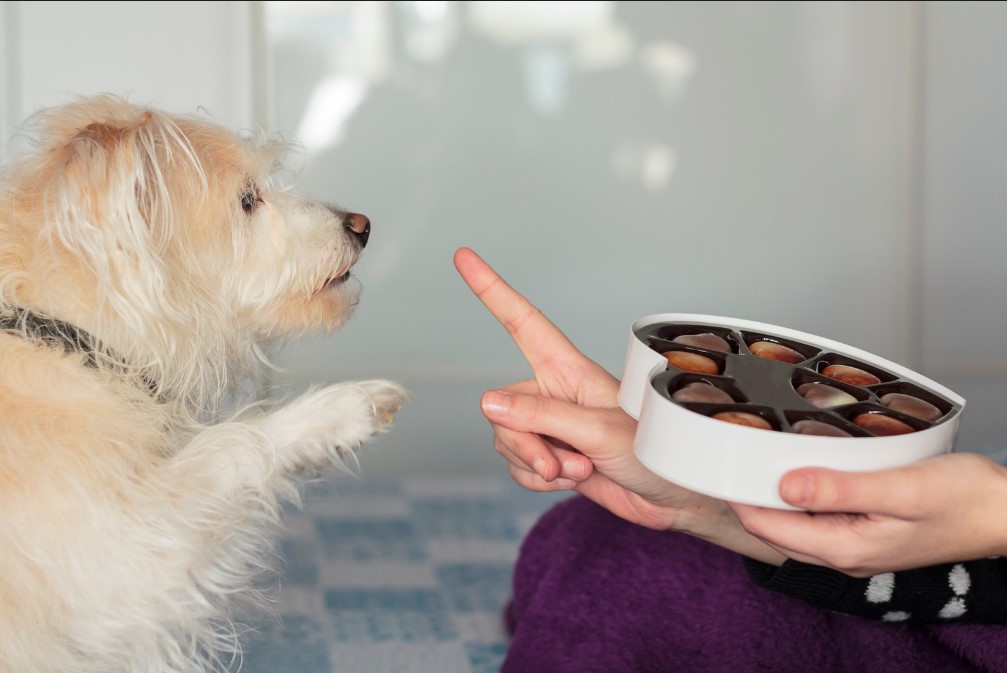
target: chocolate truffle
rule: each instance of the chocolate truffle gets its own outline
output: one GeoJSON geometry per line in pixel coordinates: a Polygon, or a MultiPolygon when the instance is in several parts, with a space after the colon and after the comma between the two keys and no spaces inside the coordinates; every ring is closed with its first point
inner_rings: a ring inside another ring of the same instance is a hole
{"type": "Polygon", "coordinates": [[[675,391],[672,395],[672,399],[677,402],[687,402],[716,403],[720,404],[733,402],[731,395],[719,388],[704,382],[692,382],[675,391]]]}
{"type": "Polygon", "coordinates": [[[806,419],[797,422],[792,425],[793,432],[797,434],[839,437],[851,437],[851,434],[831,424],[813,420],[806,419]]]}
{"type": "Polygon", "coordinates": [[[860,386],[871,385],[880,383],[880,379],[876,376],[862,369],[846,365],[836,364],[827,366],[821,373],[828,377],[844,383],[860,386]]]}
{"type": "Polygon", "coordinates": [[[856,403],[857,399],[848,393],[844,391],[825,384],[812,382],[801,385],[797,388],[798,394],[802,396],[807,402],[818,408],[830,408],[842,405],[856,403]]]}
{"type": "Polygon", "coordinates": [[[881,403],[893,410],[927,421],[935,421],[943,415],[939,408],[930,403],[916,397],[899,393],[889,393],[884,395],[880,399],[881,403]]]}
{"type": "Polygon", "coordinates": [[[772,430],[771,424],[763,418],[757,415],[744,412],[734,411],[726,411],[714,414],[712,418],[722,421],[754,428],[768,430],[772,430]]]}
{"type": "Polygon", "coordinates": [[[877,436],[888,436],[906,434],[915,432],[914,428],[898,419],[876,412],[874,413],[861,413],[852,420],[858,426],[877,436]]]}
{"type": "Polygon", "coordinates": [[[670,365],[686,371],[703,374],[719,375],[719,366],[716,361],[708,357],[685,351],[668,351],[663,354],[670,365]]]}
{"type": "Polygon", "coordinates": [[[724,339],[712,333],[703,333],[699,334],[685,334],[675,337],[672,341],[676,343],[712,350],[725,353],[730,353],[732,349],[729,343],[724,339]]]}
{"type": "Polygon", "coordinates": [[[779,361],[791,364],[796,364],[802,362],[807,358],[796,350],[790,348],[774,342],[766,341],[761,341],[753,343],[749,347],[749,351],[754,355],[760,357],[779,361]]]}

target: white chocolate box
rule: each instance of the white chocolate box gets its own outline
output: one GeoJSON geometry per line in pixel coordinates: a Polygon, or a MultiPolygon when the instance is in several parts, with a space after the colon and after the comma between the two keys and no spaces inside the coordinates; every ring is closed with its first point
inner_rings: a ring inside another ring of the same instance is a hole
{"type": "Polygon", "coordinates": [[[664,313],[644,317],[633,324],[618,400],[624,410],[639,421],[634,442],[635,452],[644,465],[667,480],[694,491],[734,502],[794,510],[778,496],[778,483],[784,473],[797,467],[818,466],[850,471],[867,471],[901,466],[953,450],[965,399],[920,374],[867,352],[837,342],[787,328],[745,320],[697,314],[664,313]],[[670,394],[678,386],[697,379],[729,391],[737,403],[717,406],[726,410],[752,411],[769,420],[776,430],[757,429],[710,418],[715,405],[689,405],[671,401],[670,394]],[[887,392],[903,392],[937,405],[944,414],[932,423],[908,417],[881,406],[879,396],[887,392]],[[843,388],[856,396],[858,402],[821,410],[806,402],[795,390],[799,382],[823,382],[843,388]],[[913,426],[914,433],[876,437],[853,425],[849,419],[863,412],[888,414],[913,426]],[[690,373],[670,366],[662,352],[669,348],[706,355],[720,364],[720,375],[690,373]],[[838,384],[819,373],[829,363],[853,365],[875,374],[882,382],[865,386],[838,384]],[[808,359],[794,365],[758,357],[748,351],[751,341],[772,341],[797,350],[808,359]],[[734,351],[726,354],[669,342],[677,334],[715,333],[728,341],[734,351]],[[857,436],[835,437],[791,433],[792,423],[805,418],[831,423],[857,436]]]}

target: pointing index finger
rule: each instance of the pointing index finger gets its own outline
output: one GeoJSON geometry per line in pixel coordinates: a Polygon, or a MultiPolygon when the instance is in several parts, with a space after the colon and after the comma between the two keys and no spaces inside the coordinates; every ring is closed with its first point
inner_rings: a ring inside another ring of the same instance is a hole
{"type": "Polygon", "coordinates": [[[459,248],[454,255],[454,264],[463,279],[473,292],[506,330],[533,368],[548,358],[574,350],[573,346],[562,332],[537,308],[515,290],[470,248],[459,248]]]}

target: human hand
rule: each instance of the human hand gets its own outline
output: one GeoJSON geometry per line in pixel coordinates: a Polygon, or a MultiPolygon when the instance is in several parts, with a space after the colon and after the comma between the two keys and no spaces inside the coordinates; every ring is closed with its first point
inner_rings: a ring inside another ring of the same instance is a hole
{"type": "Polygon", "coordinates": [[[802,468],[785,474],[779,486],[783,501],[809,511],[778,510],[737,504],[730,505],[746,530],[791,559],[826,566],[855,577],[867,577],[881,573],[1007,554],[1007,534],[1002,518],[1007,504],[1007,469],[978,453],[943,454],[902,468],[860,473],[843,472],[820,468],[802,468]]]}
{"type": "MultiPolygon", "coordinates": [[[[507,331],[532,368],[533,378],[503,387],[508,392],[538,395],[595,408],[617,408],[618,380],[583,354],[534,306],[512,288],[471,249],[461,248],[455,252],[454,264],[467,285],[507,331]]],[[[496,448],[514,468],[539,476],[542,481],[537,490],[546,490],[571,485],[570,479],[584,480],[593,472],[593,465],[589,459],[559,443],[533,433],[517,433],[495,425],[496,448]],[[557,484],[557,477],[567,480],[557,484]]]]}
{"type": "Polygon", "coordinates": [[[541,312],[506,283],[497,273],[472,251],[464,247],[456,252],[454,261],[459,273],[475,294],[506,329],[532,367],[534,378],[483,394],[482,409],[494,429],[494,447],[508,462],[510,475],[520,486],[537,491],[574,489],[625,520],[652,528],[681,530],[766,561],[779,563],[782,556],[743,531],[725,502],[683,489],[657,476],[638,461],[632,447],[637,423],[617,405],[618,380],[578,350],[541,312]]]}
{"type": "Polygon", "coordinates": [[[723,546],[731,546],[727,538],[734,535],[747,537],[726,504],[722,501],[681,488],[661,478],[640,463],[633,450],[636,421],[620,408],[592,408],[538,394],[514,392],[514,386],[484,393],[481,404],[484,413],[493,426],[497,451],[508,460],[510,476],[528,490],[543,491],[573,489],[624,519],[656,530],[678,530],[709,539],[723,546]],[[565,448],[559,452],[576,451],[579,455],[590,459],[593,468],[589,475],[580,479],[560,478],[549,481],[527,466],[543,451],[557,451],[556,442],[565,448]]]}

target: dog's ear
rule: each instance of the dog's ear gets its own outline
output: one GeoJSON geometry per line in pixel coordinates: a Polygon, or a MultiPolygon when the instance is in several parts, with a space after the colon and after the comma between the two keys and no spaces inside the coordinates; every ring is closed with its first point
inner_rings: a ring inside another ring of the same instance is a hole
{"type": "Polygon", "coordinates": [[[171,231],[168,167],[173,158],[173,146],[184,141],[174,124],[149,112],[142,112],[129,118],[94,121],[78,128],[56,149],[58,165],[47,201],[51,210],[49,220],[62,244],[93,270],[102,295],[120,309],[134,311],[143,304],[156,305],[165,290],[164,254],[171,231]]]}
{"type": "Polygon", "coordinates": [[[80,202],[89,204],[94,226],[117,224],[124,217],[134,226],[151,227],[158,197],[164,190],[163,177],[157,169],[159,149],[164,149],[149,128],[152,118],[151,112],[145,112],[132,123],[116,122],[93,122],[82,128],[70,138],[65,147],[66,154],[64,168],[65,185],[73,190],[80,202]]]}

